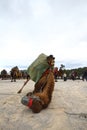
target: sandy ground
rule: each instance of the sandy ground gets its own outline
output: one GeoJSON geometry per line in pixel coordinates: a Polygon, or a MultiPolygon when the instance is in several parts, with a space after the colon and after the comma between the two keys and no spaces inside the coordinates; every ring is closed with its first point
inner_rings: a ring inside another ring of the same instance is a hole
{"type": "Polygon", "coordinates": [[[68,80],[65,82],[62,80],[57,81],[59,82],[55,82],[55,89],[54,89],[52,101],[47,109],[41,111],[40,113],[36,114],[32,113],[32,111],[25,106],[21,104],[21,99],[27,92],[32,91],[34,86],[34,82],[30,80],[23,90],[21,94],[17,94],[17,91],[20,89],[23,84],[25,80],[17,80],[17,82],[10,82],[10,80],[0,80],[0,130],[87,130],[87,83],[86,81],[76,80],[77,81],[68,80]]]}

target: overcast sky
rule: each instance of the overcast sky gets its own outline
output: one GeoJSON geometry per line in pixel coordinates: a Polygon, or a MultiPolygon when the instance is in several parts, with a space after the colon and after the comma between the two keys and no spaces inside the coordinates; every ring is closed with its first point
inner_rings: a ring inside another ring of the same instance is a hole
{"type": "Polygon", "coordinates": [[[53,54],[55,57],[55,66],[59,67],[62,62],[64,64],[66,68],[70,68],[81,67],[87,66],[87,53],[86,55],[87,49],[87,0],[0,0],[0,69],[14,66],[16,65],[21,68],[25,68],[29,66],[37,57],[40,53],[43,53],[47,55],[53,54]]]}

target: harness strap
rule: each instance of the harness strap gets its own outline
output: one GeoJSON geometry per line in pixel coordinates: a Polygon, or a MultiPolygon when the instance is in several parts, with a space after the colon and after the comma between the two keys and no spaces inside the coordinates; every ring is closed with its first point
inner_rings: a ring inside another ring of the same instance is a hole
{"type": "Polygon", "coordinates": [[[33,99],[31,97],[30,99],[27,106],[30,108],[32,105],[33,99]]]}
{"type": "Polygon", "coordinates": [[[30,109],[32,105],[33,104],[33,100],[39,100],[37,101],[41,102],[40,98],[38,96],[32,95],[30,99],[29,100],[28,104],[27,105],[30,109]]]}
{"type": "Polygon", "coordinates": [[[51,70],[53,69],[49,68],[42,74],[42,77],[46,75],[46,74],[50,74],[49,73],[53,71],[51,70]]]}

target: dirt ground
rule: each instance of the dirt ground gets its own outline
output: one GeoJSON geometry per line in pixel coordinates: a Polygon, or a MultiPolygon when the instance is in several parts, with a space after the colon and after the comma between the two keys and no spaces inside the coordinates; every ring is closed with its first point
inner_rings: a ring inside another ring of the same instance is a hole
{"type": "Polygon", "coordinates": [[[55,82],[55,88],[53,94],[52,101],[48,107],[47,109],[41,111],[40,113],[36,114],[32,113],[32,111],[28,108],[25,106],[21,104],[21,99],[27,92],[32,91],[34,86],[34,82],[30,80],[23,90],[21,94],[18,94],[17,92],[21,87],[23,84],[25,80],[17,80],[17,82],[12,82],[9,80],[1,80],[0,78],[0,130],[87,130],[87,83],[86,81],[78,80],[73,81],[71,80],[64,81],[62,80],[58,80],[58,82],[55,82]]]}

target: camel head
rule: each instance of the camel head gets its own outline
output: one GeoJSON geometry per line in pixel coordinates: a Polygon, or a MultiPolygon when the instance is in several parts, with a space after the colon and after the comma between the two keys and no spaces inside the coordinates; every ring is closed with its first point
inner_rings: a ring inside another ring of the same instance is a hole
{"type": "Polygon", "coordinates": [[[47,57],[47,61],[50,66],[54,66],[55,61],[55,57],[52,55],[50,55],[47,57]]]}

